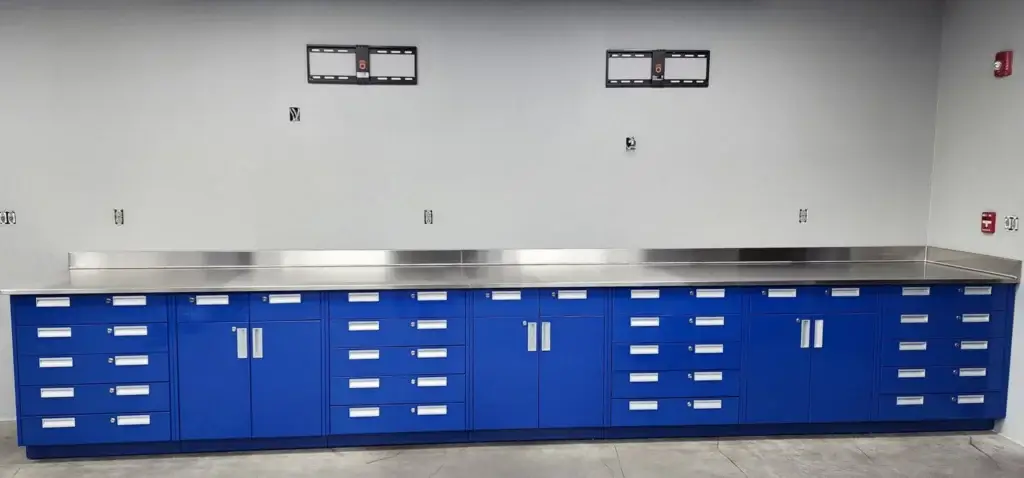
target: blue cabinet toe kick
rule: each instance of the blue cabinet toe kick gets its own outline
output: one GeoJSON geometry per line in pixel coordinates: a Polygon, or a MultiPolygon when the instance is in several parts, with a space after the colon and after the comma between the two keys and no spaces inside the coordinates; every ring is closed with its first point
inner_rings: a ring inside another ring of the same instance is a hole
{"type": "Polygon", "coordinates": [[[950,421],[902,422],[873,422],[817,424],[747,425],[715,425],[693,426],[544,429],[476,431],[455,431],[345,435],[276,439],[205,440],[195,441],[54,446],[26,446],[26,456],[31,459],[170,454],[183,453],[244,451],[379,446],[419,445],[499,442],[518,442],[560,440],[606,440],[656,438],[709,438],[749,436],[786,436],[836,434],[870,434],[975,431],[991,430],[994,426],[994,420],[956,420],[950,421]]]}

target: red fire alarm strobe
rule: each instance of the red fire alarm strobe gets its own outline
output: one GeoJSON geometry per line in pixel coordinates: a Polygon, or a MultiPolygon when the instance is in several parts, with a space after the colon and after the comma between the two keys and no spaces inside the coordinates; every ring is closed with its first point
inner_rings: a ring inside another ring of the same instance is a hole
{"type": "Polygon", "coordinates": [[[981,232],[985,234],[994,234],[996,231],[996,224],[997,214],[994,212],[983,212],[981,216],[981,232]]]}
{"type": "Polygon", "coordinates": [[[1013,51],[1003,51],[996,54],[994,65],[994,71],[995,77],[1000,78],[1012,76],[1013,51]]]}

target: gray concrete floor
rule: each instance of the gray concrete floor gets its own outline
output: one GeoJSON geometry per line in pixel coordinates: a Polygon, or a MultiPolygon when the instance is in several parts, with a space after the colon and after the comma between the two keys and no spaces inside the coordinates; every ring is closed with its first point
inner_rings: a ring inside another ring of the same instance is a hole
{"type": "Polygon", "coordinates": [[[353,449],[92,459],[31,462],[24,458],[24,451],[16,446],[13,425],[0,423],[0,478],[187,477],[351,477],[468,478],[492,477],[557,478],[585,477],[608,478],[677,477],[893,477],[1024,478],[1024,448],[996,434],[797,438],[604,442],[576,442],[370,449],[353,449]]]}

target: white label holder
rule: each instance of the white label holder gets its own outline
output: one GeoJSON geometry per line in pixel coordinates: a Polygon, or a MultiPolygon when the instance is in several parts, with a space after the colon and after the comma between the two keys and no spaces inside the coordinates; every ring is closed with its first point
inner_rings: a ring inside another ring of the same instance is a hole
{"type": "Polygon", "coordinates": [[[71,307],[71,301],[70,297],[36,297],[36,307],[39,308],[64,307],[71,307]]]}
{"type": "Polygon", "coordinates": [[[433,320],[416,320],[416,328],[419,330],[444,330],[448,328],[448,321],[445,319],[437,319],[433,320]]]}

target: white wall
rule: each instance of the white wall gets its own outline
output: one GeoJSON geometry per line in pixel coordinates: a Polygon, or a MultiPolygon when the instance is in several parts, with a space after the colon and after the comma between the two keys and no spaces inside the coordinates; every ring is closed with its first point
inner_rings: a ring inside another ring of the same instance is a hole
{"type": "MultiPolygon", "coordinates": [[[[1016,0],[952,0],[947,4],[944,22],[929,235],[929,244],[939,246],[1024,260],[1024,233],[1000,231],[990,237],[980,233],[980,212],[997,211],[1001,220],[1004,215],[1024,216],[1024,190],[1020,187],[1024,172],[1020,144],[1024,113],[1024,50],[1024,3],[1016,0]],[[1015,48],[1018,56],[1016,74],[1006,79],[995,79],[992,70],[995,52],[1015,48]]],[[[1008,412],[1001,431],[1009,437],[1024,444],[1024,327],[1019,325],[1015,328],[1008,412]]],[[[1018,292],[1015,316],[1019,319],[1024,316],[1024,296],[1018,292]]]]}
{"type": "MultiPolygon", "coordinates": [[[[934,0],[713,0],[625,2],[403,1],[176,2],[79,0],[0,2],[0,209],[16,209],[20,224],[0,230],[0,286],[62,274],[67,251],[142,249],[863,246],[923,244],[926,238],[941,6],[934,0]],[[420,48],[420,84],[415,87],[361,87],[305,84],[306,43],[412,44],[420,48]],[[604,51],[609,48],[706,48],[712,50],[711,88],[704,90],[604,89],[604,51]],[[622,150],[625,136],[636,135],[640,149],[632,156],[622,150]],[[288,106],[303,107],[301,124],[287,123],[288,106]],[[125,208],[127,225],[113,226],[111,208],[125,208]],[[434,209],[437,224],[422,225],[422,209],[434,209]],[[810,223],[797,225],[797,209],[810,208],[810,223]]],[[[0,417],[11,416],[9,372],[0,371],[0,417]]],[[[8,327],[0,322],[0,348],[9,343],[8,327]]]]}

